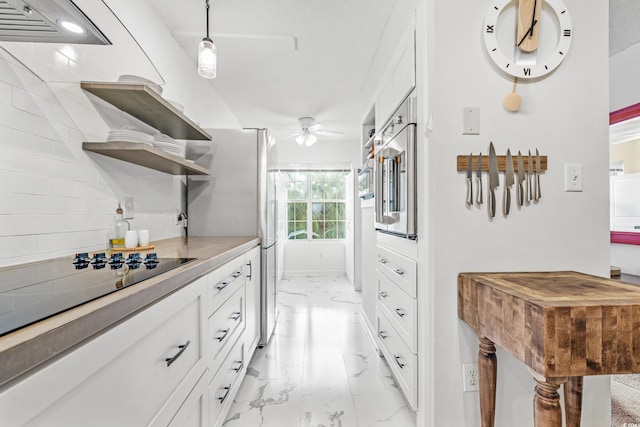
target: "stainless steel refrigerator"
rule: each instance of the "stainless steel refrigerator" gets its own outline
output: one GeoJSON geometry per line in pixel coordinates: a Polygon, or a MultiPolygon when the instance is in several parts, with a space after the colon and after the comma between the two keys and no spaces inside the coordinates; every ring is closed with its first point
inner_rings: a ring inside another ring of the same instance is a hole
{"type": "Polygon", "coordinates": [[[226,129],[208,130],[214,141],[205,143],[189,141],[188,158],[194,158],[197,164],[210,170],[211,176],[189,176],[187,180],[188,236],[247,236],[256,235],[261,238],[261,333],[259,345],[267,344],[273,332],[277,318],[277,197],[276,186],[278,173],[275,167],[277,150],[275,144],[270,143],[268,131],[264,129],[226,129]]]}

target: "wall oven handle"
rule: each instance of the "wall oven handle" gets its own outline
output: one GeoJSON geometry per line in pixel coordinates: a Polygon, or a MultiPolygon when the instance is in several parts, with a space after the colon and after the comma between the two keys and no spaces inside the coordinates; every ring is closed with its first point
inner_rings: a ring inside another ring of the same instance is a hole
{"type": "Polygon", "coordinates": [[[167,358],[165,360],[167,364],[167,368],[168,367],[176,361],[183,353],[188,347],[190,344],[190,340],[186,340],[188,341],[183,345],[178,346],[179,350],[173,357],[167,358]]]}

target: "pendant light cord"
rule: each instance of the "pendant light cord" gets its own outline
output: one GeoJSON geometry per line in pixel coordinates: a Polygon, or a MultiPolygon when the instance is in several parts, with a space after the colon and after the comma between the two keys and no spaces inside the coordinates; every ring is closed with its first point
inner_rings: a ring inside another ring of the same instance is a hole
{"type": "Polygon", "coordinates": [[[209,41],[210,40],[209,33],[209,11],[210,5],[209,0],[206,0],[206,37],[209,41]]]}

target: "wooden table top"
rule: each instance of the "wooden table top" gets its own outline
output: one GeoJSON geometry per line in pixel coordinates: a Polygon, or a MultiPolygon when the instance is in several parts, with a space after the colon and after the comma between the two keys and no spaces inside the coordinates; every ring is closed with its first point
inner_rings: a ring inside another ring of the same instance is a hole
{"type": "Polygon", "coordinates": [[[522,361],[535,371],[548,378],[557,377],[640,372],[640,286],[576,272],[559,272],[509,273],[461,273],[458,277],[458,316],[472,327],[480,337],[486,337],[522,361]]]}

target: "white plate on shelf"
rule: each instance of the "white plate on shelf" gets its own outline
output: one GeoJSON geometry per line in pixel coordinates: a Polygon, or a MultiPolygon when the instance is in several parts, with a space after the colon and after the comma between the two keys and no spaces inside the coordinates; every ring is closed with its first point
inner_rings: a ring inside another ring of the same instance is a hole
{"type": "Polygon", "coordinates": [[[134,142],[141,142],[149,144],[153,143],[154,139],[153,135],[148,134],[143,132],[132,130],[113,130],[108,133],[107,140],[109,142],[115,141],[134,142]]]}

